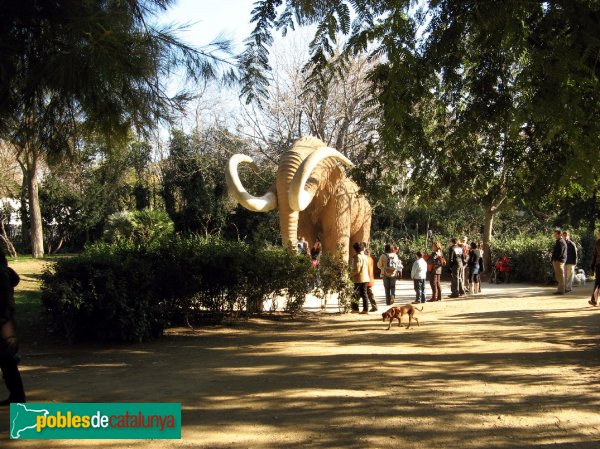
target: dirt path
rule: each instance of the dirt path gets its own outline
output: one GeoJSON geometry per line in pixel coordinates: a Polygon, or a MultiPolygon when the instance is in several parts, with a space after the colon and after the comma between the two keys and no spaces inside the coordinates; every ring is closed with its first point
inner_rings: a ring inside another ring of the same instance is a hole
{"type": "MultiPolygon", "coordinates": [[[[551,296],[552,289],[516,284],[491,288],[485,283],[484,296],[425,304],[420,327],[386,329],[380,315],[324,315],[313,313],[296,320],[253,319],[249,322],[192,331],[176,329],[156,342],[107,348],[39,346],[24,349],[23,375],[31,402],[182,402],[183,437],[182,441],[48,441],[43,447],[162,448],[188,447],[205,448],[487,448],[548,447],[597,449],[600,445],[600,310],[586,305],[591,286],[581,287],[565,297],[551,296]]],[[[7,440],[8,412],[0,411],[0,440],[7,440]]],[[[40,448],[40,441],[12,441],[11,447],[40,448]]],[[[412,293],[407,281],[401,287],[407,301],[412,293]]],[[[376,291],[382,302],[380,284],[376,291]]]]}

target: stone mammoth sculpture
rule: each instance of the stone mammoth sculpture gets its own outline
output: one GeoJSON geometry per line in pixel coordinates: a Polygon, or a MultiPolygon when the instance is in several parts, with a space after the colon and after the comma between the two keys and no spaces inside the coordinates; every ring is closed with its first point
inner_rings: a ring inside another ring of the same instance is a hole
{"type": "Polygon", "coordinates": [[[311,246],[318,239],[322,242],[323,252],[334,253],[339,247],[348,259],[350,244],[356,241],[369,241],[372,209],[365,197],[360,193],[357,185],[346,176],[343,164],[351,168],[352,162],[335,149],[329,148],[319,139],[312,137],[303,137],[297,141],[290,150],[283,154],[279,162],[275,184],[261,197],[252,196],[243,188],[238,175],[238,165],[243,162],[253,164],[252,158],[238,153],[230,158],[226,172],[226,180],[231,194],[241,205],[252,211],[263,212],[278,208],[280,216],[280,231],[284,244],[297,241],[298,236],[304,236],[311,246]]]}

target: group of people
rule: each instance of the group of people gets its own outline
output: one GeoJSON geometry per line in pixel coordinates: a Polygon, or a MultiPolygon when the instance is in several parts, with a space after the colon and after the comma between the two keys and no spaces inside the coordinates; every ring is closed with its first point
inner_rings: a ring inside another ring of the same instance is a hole
{"type": "Polygon", "coordinates": [[[296,249],[299,254],[304,254],[310,257],[312,265],[316,268],[320,262],[320,258],[322,250],[322,246],[320,242],[316,241],[310,249],[308,242],[301,235],[298,239],[296,246],[296,249]]]}
{"type": "MultiPolygon", "coordinates": [[[[456,298],[469,294],[481,294],[481,282],[480,275],[484,270],[484,252],[482,243],[469,242],[466,237],[462,239],[452,239],[445,258],[440,241],[432,243],[430,254],[426,255],[420,251],[416,253],[411,272],[416,297],[414,303],[442,301],[441,276],[445,266],[451,271],[450,298],[456,298]],[[430,299],[426,301],[425,284],[428,272],[432,294],[430,299]]],[[[578,261],[577,248],[568,231],[556,230],[555,235],[556,241],[552,253],[552,262],[558,288],[554,294],[562,295],[572,290],[576,266],[578,261]]],[[[355,296],[362,299],[362,314],[377,310],[372,289],[374,284],[373,261],[369,255],[366,243],[355,242],[353,246],[355,256],[352,261],[352,280],[355,286],[355,296]],[[370,302],[371,310],[367,309],[370,302]]],[[[402,278],[403,263],[398,256],[398,248],[391,244],[386,244],[383,252],[378,259],[377,266],[381,272],[387,305],[391,305],[395,302],[396,292],[396,281],[402,278]]],[[[595,276],[595,284],[589,304],[599,306],[600,284],[600,229],[598,229],[593,254],[591,269],[595,276]]],[[[495,266],[506,275],[509,268],[508,260],[504,258],[495,266]]]]}
{"type": "MultiPolygon", "coordinates": [[[[557,291],[553,293],[557,295],[562,295],[571,291],[575,274],[575,270],[578,260],[577,248],[575,244],[571,239],[568,231],[555,230],[554,237],[556,240],[553,248],[551,257],[555,278],[558,285],[557,291]]],[[[597,238],[594,245],[591,266],[591,272],[595,274],[595,282],[591,297],[588,303],[594,306],[598,305],[600,290],[600,229],[597,229],[597,238]]]]}
{"type": "Polygon", "coordinates": [[[451,298],[455,298],[463,296],[467,293],[471,293],[476,294],[481,293],[481,285],[480,274],[484,271],[483,258],[483,244],[474,242],[469,243],[466,237],[463,239],[451,239],[451,245],[448,251],[448,262],[451,272],[451,298]]]}
{"type": "MultiPolygon", "coordinates": [[[[452,244],[448,250],[448,259],[444,255],[441,244],[438,240],[431,245],[431,254],[424,254],[420,251],[415,254],[415,260],[411,268],[411,277],[416,295],[414,303],[423,303],[427,301],[442,301],[441,275],[443,268],[447,266],[452,272],[451,291],[451,299],[470,293],[476,294],[481,292],[480,274],[483,270],[483,252],[482,245],[474,242],[468,244],[466,239],[462,240],[452,239],[452,244]],[[431,273],[429,277],[432,294],[430,299],[426,301],[425,288],[427,273],[431,273]]],[[[355,296],[362,299],[362,314],[376,311],[377,307],[372,290],[374,284],[373,261],[369,254],[367,245],[363,242],[354,242],[353,247],[355,255],[352,261],[351,277],[355,287],[355,296]]],[[[392,305],[396,298],[396,283],[398,279],[402,279],[402,271],[404,267],[398,255],[398,248],[391,244],[386,244],[383,252],[378,259],[377,264],[382,277],[387,305],[392,305]]]]}
{"type": "Polygon", "coordinates": [[[558,286],[557,291],[553,293],[556,295],[562,295],[571,291],[572,289],[575,272],[575,268],[578,261],[577,248],[575,244],[571,239],[569,231],[554,230],[554,236],[556,240],[553,248],[551,257],[554,273],[558,286]]]}

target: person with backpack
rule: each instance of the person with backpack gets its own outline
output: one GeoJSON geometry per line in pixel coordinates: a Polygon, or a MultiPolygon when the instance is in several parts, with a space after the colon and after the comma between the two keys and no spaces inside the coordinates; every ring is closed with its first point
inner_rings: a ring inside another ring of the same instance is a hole
{"type": "Polygon", "coordinates": [[[11,403],[24,403],[26,399],[22,381],[18,368],[18,343],[15,331],[15,322],[14,317],[15,311],[14,288],[19,282],[19,277],[9,266],[4,252],[0,248],[0,367],[4,380],[6,386],[9,392],[9,398],[0,401],[0,406],[7,406],[11,403]]]}
{"type": "Polygon", "coordinates": [[[432,244],[432,251],[428,260],[431,262],[432,268],[430,274],[430,284],[432,291],[432,296],[429,302],[436,301],[441,301],[442,297],[441,288],[441,276],[443,267],[447,264],[443,254],[440,241],[437,241],[432,244]]]}
{"type": "Polygon", "coordinates": [[[398,274],[403,268],[402,264],[398,256],[392,249],[392,244],[385,244],[384,252],[380,257],[377,263],[377,267],[380,269],[384,287],[387,305],[392,305],[395,301],[395,287],[398,275],[398,274]]]}

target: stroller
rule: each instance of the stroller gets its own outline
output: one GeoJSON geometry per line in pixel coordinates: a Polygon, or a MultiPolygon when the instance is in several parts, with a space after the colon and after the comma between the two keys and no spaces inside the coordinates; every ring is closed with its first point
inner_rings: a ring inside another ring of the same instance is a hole
{"type": "Polygon", "coordinates": [[[493,283],[497,284],[501,282],[508,283],[510,282],[510,264],[508,259],[505,255],[495,263],[492,272],[490,276],[490,283],[493,283]]]}

